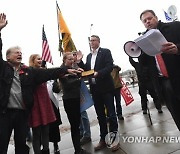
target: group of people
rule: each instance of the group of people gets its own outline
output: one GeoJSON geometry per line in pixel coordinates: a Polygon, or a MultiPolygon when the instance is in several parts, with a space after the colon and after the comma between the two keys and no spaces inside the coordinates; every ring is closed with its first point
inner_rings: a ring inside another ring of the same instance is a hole
{"type": "MultiPolygon", "coordinates": [[[[108,132],[105,110],[106,107],[108,114],[110,126],[110,131],[117,132],[118,128],[117,118],[113,102],[114,102],[113,89],[114,91],[114,84],[110,73],[111,73],[113,66],[112,56],[110,50],[99,47],[100,39],[97,35],[91,36],[91,49],[97,52],[99,48],[101,50],[100,55],[94,57],[94,61],[91,67],[91,61],[87,61],[86,65],[80,59],[76,64],[76,54],[72,52],[63,53],[63,61],[61,67],[48,69],[49,68],[43,68],[41,56],[37,54],[32,54],[29,59],[29,67],[21,63],[22,57],[21,48],[17,46],[9,48],[6,53],[6,57],[7,61],[3,60],[1,51],[1,63],[0,72],[1,78],[0,87],[2,92],[0,99],[0,153],[5,154],[7,151],[10,138],[12,132],[14,129],[15,153],[22,154],[29,153],[29,148],[26,144],[26,139],[28,134],[29,128],[32,128],[33,140],[33,149],[35,154],[49,154],[49,141],[51,141],[52,135],[51,125],[57,120],[57,127],[61,122],[58,117],[59,113],[55,114],[56,110],[58,110],[58,103],[53,96],[53,92],[58,92],[58,90],[53,90],[56,82],[54,80],[59,79],[63,92],[63,102],[66,113],[71,126],[71,136],[75,151],[75,154],[88,153],[80,146],[88,141],[91,141],[90,136],[86,136],[84,130],[80,135],[80,127],[88,126],[90,133],[90,125],[83,124],[83,119],[89,120],[86,111],[80,113],[80,92],[81,78],[80,73],[85,70],[89,70],[88,66],[96,71],[93,78],[92,77],[93,84],[90,83],[92,97],[95,103],[95,107],[100,125],[100,134],[101,138],[99,143],[95,148],[96,151],[106,147],[105,138],[108,132]],[[95,57],[99,57],[99,65],[95,66],[95,57]],[[82,125],[79,124],[82,119],[82,125]],[[81,134],[83,138],[81,140],[81,134]]],[[[7,24],[6,15],[2,13],[0,16],[0,30],[4,28],[7,24]]],[[[56,139],[53,140],[55,152],[58,150],[59,134],[58,134],[56,139]]],[[[111,149],[115,151],[119,149],[119,144],[111,149]]],[[[2,52],[2,40],[0,46],[2,52]]]]}
{"type": "MultiPolygon", "coordinates": [[[[61,123],[53,110],[52,102],[54,102],[53,97],[48,91],[47,86],[45,82],[52,80],[59,79],[63,77],[67,74],[71,74],[76,76],[80,71],[76,69],[68,68],[68,66],[63,66],[63,67],[47,69],[41,68],[42,61],[39,55],[31,55],[30,60],[30,66],[27,66],[21,63],[22,57],[21,48],[17,46],[9,48],[6,52],[6,57],[7,61],[3,60],[2,53],[2,41],[0,38],[0,89],[1,93],[0,94],[0,154],[6,154],[8,149],[9,141],[13,130],[14,131],[15,153],[18,154],[29,154],[29,148],[26,144],[26,140],[28,133],[30,127],[32,127],[33,135],[33,149],[36,154],[42,153],[43,154],[49,154],[49,141],[53,141],[56,154],[58,151],[57,143],[59,140],[58,136],[54,137],[55,134],[51,136],[52,131],[49,133],[50,128],[52,123],[57,122],[55,125],[57,126],[61,123]]],[[[7,25],[6,15],[2,13],[0,15],[0,31],[7,25]]],[[[53,131],[55,130],[53,127],[53,131]]]]}
{"type": "MultiPolygon", "coordinates": [[[[6,154],[11,134],[14,129],[15,154],[29,154],[29,149],[26,143],[26,138],[28,133],[29,127],[32,127],[33,135],[33,147],[35,154],[44,153],[49,153],[49,145],[50,123],[56,121],[57,117],[54,112],[52,103],[53,99],[48,91],[46,83],[47,81],[59,79],[63,92],[63,102],[66,113],[71,126],[71,135],[74,148],[76,154],[89,153],[80,146],[83,144],[81,138],[84,134],[80,132],[80,123],[82,115],[88,116],[84,113],[80,113],[80,95],[81,77],[80,72],[94,69],[93,77],[89,78],[90,90],[98,120],[100,129],[100,139],[98,143],[94,148],[95,151],[100,150],[106,147],[106,136],[109,132],[118,133],[118,118],[123,121],[122,108],[114,105],[114,98],[116,94],[117,105],[120,105],[120,93],[121,85],[118,83],[120,67],[114,66],[112,55],[109,49],[100,47],[100,38],[96,35],[91,35],[90,42],[91,52],[87,55],[86,62],[82,61],[82,54],[77,55],[72,52],[64,53],[62,66],[58,68],[42,68],[42,61],[39,55],[33,55],[30,59],[30,66],[26,66],[21,63],[22,57],[21,49],[18,47],[9,48],[6,53],[6,57],[7,61],[3,60],[2,55],[2,41],[0,40],[0,112],[0,154],[6,154]],[[113,68],[118,70],[118,78],[113,71],[113,68]],[[40,148],[43,144],[43,149],[40,148]]],[[[168,42],[162,45],[161,54],[157,56],[149,56],[143,53],[139,59],[139,65],[144,67],[148,74],[144,76],[146,80],[141,80],[141,76],[137,77],[141,82],[146,84],[145,87],[150,93],[154,100],[155,105],[159,113],[162,113],[161,106],[158,97],[162,97],[168,108],[179,130],[180,130],[180,117],[179,113],[180,103],[180,72],[179,68],[180,64],[180,22],[176,21],[169,23],[160,22],[153,10],[145,10],[140,14],[140,19],[147,30],[154,29],[159,29],[168,42]],[[158,62],[158,56],[160,56],[166,67],[166,75],[158,62]],[[154,85],[155,90],[149,87],[149,83],[154,85]]],[[[7,25],[6,14],[0,13],[0,31],[7,25]]],[[[147,102],[147,98],[142,97],[142,108],[145,115],[148,106],[143,102],[147,102]]],[[[111,146],[112,152],[117,151],[120,147],[120,143],[111,146]]],[[[58,139],[54,143],[56,151],[58,139]]],[[[91,140],[89,135],[87,140],[91,140]]],[[[141,91],[140,95],[144,95],[141,91]]],[[[60,124],[60,121],[56,123],[60,124]]]]}

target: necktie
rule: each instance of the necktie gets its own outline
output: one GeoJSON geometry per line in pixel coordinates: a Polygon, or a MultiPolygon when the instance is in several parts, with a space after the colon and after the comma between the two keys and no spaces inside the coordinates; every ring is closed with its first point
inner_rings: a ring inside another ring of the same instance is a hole
{"type": "Polygon", "coordinates": [[[156,57],[160,70],[163,75],[163,76],[168,77],[168,73],[163,59],[161,55],[162,54],[158,54],[157,56],[156,54],[156,57]]]}

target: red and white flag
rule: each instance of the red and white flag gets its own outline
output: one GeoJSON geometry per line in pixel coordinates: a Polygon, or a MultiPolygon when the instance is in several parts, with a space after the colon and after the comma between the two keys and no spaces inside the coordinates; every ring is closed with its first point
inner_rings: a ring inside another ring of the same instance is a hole
{"type": "Polygon", "coordinates": [[[44,25],[43,24],[42,35],[42,60],[43,60],[52,64],[53,64],[51,53],[50,51],[48,42],[46,36],[44,29],[44,25]]]}
{"type": "Polygon", "coordinates": [[[122,79],[120,77],[121,84],[122,82],[123,87],[122,87],[120,92],[125,102],[126,106],[130,104],[134,101],[134,99],[130,91],[122,79]]]}

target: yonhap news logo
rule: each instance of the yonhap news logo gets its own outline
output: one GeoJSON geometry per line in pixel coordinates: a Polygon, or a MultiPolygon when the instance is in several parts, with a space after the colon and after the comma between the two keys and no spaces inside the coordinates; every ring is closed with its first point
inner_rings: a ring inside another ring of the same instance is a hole
{"type": "Polygon", "coordinates": [[[169,144],[175,143],[179,144],[180,142],[180,136],[119,136],[121,135],[117,132],[110,132],[106,135],[105,140],[106,143],[108,148],[112,148],[112,147],[117,145],[120,142],[132,144],[135,143],[135,144],[144,143],[148,144],[149,143],[156,143],[154,144],[158,143],[169,144]]]}
{"type": "Polygon", "coordinates": [[[180,136],[123,136],[121,137],[124,144],[125,143],[131,143],[129,144],[136,143],[180,143],[180,136]]]}

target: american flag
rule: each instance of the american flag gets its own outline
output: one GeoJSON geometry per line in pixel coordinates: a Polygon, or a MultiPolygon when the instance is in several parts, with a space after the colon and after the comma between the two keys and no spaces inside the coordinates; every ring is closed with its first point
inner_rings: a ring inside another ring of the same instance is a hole
{"type": "Polygon", "coordinates": [[[50,51],[48,42],[46,36],[44,29],[44,25],[43,27],[42,32],[42,60],[43,60],[52,64],[53,64],[51,53],[50,51]]]}
{"type": "Polygon", "coordinates": [[[167,21],[171,21],[172,19],[173,18],[169,17],[168,13],[164,11],[165,17],[167,21]]]}

